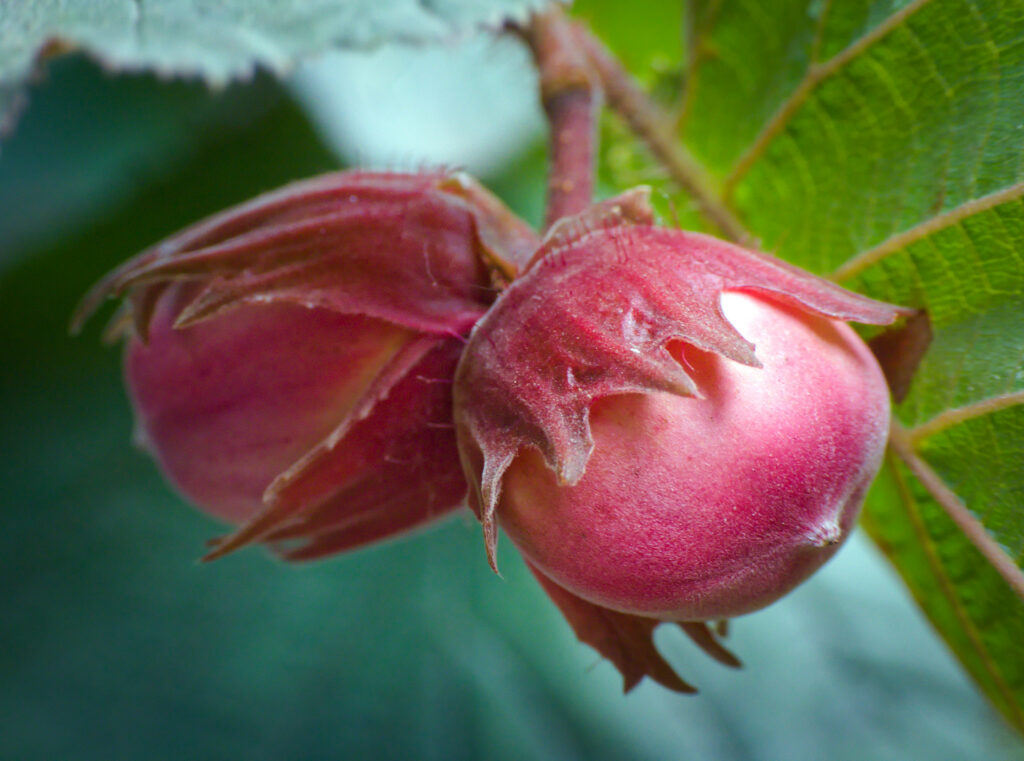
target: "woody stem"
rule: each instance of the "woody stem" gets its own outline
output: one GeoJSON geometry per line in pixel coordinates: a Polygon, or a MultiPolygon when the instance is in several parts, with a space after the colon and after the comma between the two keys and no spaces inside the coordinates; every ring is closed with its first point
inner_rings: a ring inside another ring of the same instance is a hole
{"type": "Polygon", "coordinates": [[[594,188],[594,173],[597,138],[596,120],[602,104],[602,94],[569,23],[558,8],[535,16],[523,34],[533,53],[540,76],[541,99],[550,127],[550,145],[548,191],[545,230],[564,216],[579,213],[591,204],[594,188]]]}
{"type": "Polygon", "coordinates": [[[582,53],[607,96],[611,108],[620,114],[634,134],[647,145],[652,154],[679,186],[692,197],[700,213],[718,229],[723,236],[740,243],[749,243],[752,237],[716,192],[710,176],[697,160],[687,150],[674,133],[673,120],[647,95],[613,54],[581,24],[574,24],[568,27],[576,42],[575,50],[582,53]]]}

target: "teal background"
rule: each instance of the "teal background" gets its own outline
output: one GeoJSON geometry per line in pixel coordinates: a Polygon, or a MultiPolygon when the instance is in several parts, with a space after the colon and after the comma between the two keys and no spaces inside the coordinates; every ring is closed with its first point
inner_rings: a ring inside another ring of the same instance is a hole
{"type": "MultiPolygon", "coordinates": [[[[730,644],[747,666],[734,673],[706,660],[679,634],[662,626],[657,642],[685,677],[703,688],[698,697],[678,696],[646,683],[624,698],[616,671],[579,643],[504,541],[499,579],[486,568],[478,525],[466,514],[413,536],[315,565],[287,567],[252,549],[208,566],[196,563],[204,541],[220,529],[171,493],[147,458],[130,445],[131,414],[120,385],[118,351],[98,347],[99,319],[79,339],[67,336],[66,322],[80,294],[106,270],[141,248],[199,217],[290,180],[339,166],[301,110],[278,85],[263,79],[219,93],[145,77],[109,78],[87,61],[69,58],[50,66],[15,134],[3,143],[0,166],[0,501],[5,530],[0,535],[0,759],[772,759],[1022,759],[1024,748],[984,703],[918,614],[886,565],[859,536],[817,577],[770,610],[734,622],[730,644]]],[[[525,143],[516,160],[488,180],[520,212],[536,220],[543,181],[542,151],[525,143]]],[[[431,103],[415,103],[406,125],[382,118],[379,130],[406,130],[431,103]]]]}

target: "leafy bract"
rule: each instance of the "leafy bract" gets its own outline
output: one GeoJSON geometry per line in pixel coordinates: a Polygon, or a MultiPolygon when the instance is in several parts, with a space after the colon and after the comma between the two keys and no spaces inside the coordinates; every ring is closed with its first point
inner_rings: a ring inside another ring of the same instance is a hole
{"type": "Polygon", "coordinates": [[[146,0],[103,0],[86,3],[69,3],[58,0],[31,0],[0,3],[0,125],[9,126],[24,85],[40,57],[71,49],[81,49],[114,69],[151,70],[161,74],[200,77],[217,86],[236,78],[250,76],[257,66],[279,73],[290,70],[298,60],[333,49],[370,47],[391,41],[414,42],[449,40],[481,27],[499,28],[506,19],[524,20],[531,11],[547,4],[546,0],[443,0],[427,3],[414,0],[313,0],[146,0]]]}
{"type": "Polygon", "coordinates": [[[781,0],[767,14],[748,4],[699,1],[687,4],[682,91],[661,117],[707,173],[707,200],[731,211],[763,248],[875,298],[927,310],[933,341],[904,399],[895,409],[894,450],[882,487],[869,500],[866,525],[906,581],[920,605],[974,678],[1012,724],[1024,729],[1024,603],[1024,362],[1024,161],[1020,126],[1024,121],[1024,2],[939,0],[781,0]]]}
{"type": "Polygon", "coordinates": [[[482,315],[481,289],[486,293],[484,264],[514,271],[514,259],[525,260],[536,244],[534,232],[467,176],[442,172],[409,174],[354,171],[330,173],[288,185],[206,219],[153,246],[111,272],[85,297],[72,323],[75,330],[107,296],[130,295],[136,332],[144,337],[157,300],[170,283],[186,279],[204,283],[176,320],[180,328],[248,303],[286,302],[348,314],[365,314],[418,331],[442,334],[466,330],[482,315]]]}
{"type": "MultiPolygon", "coordinates": [[[[695,693],[697,688],[681,679],[659,653],[653,642],[653,632],[660,622],[656,619],[624,613],[597,605],[578,597],[549,579],[532,564],[527,564],[537,580],[568,621],[581,641],[590,645],[613,663],[623,676],[624,691],[628,692],[647,676],[674,692],[695,693]]],[[[679,626],[704,652],[722,664],[735,668],[741,667],[740,661],[720,643],[706,622],[680,622],[679,626]]]]}

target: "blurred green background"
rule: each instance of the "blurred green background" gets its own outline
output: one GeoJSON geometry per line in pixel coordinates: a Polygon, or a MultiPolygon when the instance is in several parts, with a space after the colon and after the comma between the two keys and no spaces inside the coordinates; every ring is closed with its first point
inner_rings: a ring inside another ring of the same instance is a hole
{"type": "Polygon", "coordinates": [[[58,59],[30,94],[30,105],[0,154],[0,492],[6,529],[0,537],[0,578],[6,598],[0,620],[0,759],[692,759],[1024,759],[1024,747],[985,703],[929,629],[892,572],[860,535],[823,572],[773,608],[734,622],[729,646],[746,662],[744,671],[730,672],[702,657],[681,635],[662,626],[657,642],[684,677],[702,688],[698,697],[678,696],[646,682],[624,698],[618,674],[575,638],[505,541],[500,556],[504,579],[488,571],[478,527],[468,514],[410,537],[315,565],[287,567],[252,549],[211,565],[198,565],[203,541],[220,529],[171,493],[147,458],[130,445],[131,415],[121,387],[118,351],[98,346],[99,319],[77,340],[66,335],[67,319],[83,290],[117,262],[193,220],[282,183],[351,162],[405,168],[441,163],[470,167],[525,217],[539,218],[544,177],[542,139],[528,67],[518,52],[492,42],[428,51],[386,49],[368,56],[341,56],[298,77],[290,91],[264,78],[220,92],[144,76],[111,78],[83,58],[58,59]]]}

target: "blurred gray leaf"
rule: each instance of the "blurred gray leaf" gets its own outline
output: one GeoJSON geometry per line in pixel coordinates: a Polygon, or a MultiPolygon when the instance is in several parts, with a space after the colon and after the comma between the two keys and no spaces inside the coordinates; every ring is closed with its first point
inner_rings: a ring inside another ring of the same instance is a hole
{"type": "Polygon", "coordinates": [[[69,3],[58,0],[3,0],[0,4],[0,128],[10,128],[24,86],[39,59],[71,49],[82,49],[113,69],[152,70],[162,75],[200,77],[213,85],[223,85],[233,79],[250,76],[258,66],[279,74],[289,71],[298,60],[333,49],[369,48],[391,40],[416,43],[454,39],[481,28],[499,28],[506,19],[524,20],[531,11],[549,4],[548,0],[152,0],[99,0],[87,3],[69,3]]]}
{"type": "Polygon", "coordinates": [[[303,104],[326,144],[337,152],[345,162],[366,166],[415,170],[424,166],[454,166],[486,178],[494,175],[533,142],[541,138],[544,131],[534,70],[527,49],[516,38],[479,35],[451,44],[423,47],[387,45],[371,52],[341,51],[328,54],[300,68],[292,81],[293,90],[303,104]]]}

